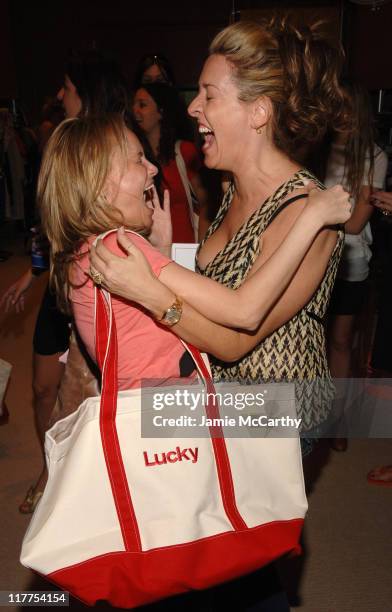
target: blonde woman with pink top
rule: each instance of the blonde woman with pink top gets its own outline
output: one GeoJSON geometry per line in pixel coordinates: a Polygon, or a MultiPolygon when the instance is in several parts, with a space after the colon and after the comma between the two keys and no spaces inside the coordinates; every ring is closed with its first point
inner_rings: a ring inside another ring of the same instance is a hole
{"type": "MultiPolygon", "coordinates": [[[[95,361],[94,332],[94,285],[88,273],[88,254],[92,243],[100,234],[121,226],[136,232],[127,234],[133,245],[139,248],[157,277],[164,269],[175,275],[179,268],[167,255],[155,250],[147,240],[147,236],[165,252],[171,238],[163,229],[170,217],[167,193],[162,211],[156,196],[148,198],[157,169],[146,160],[140,143],[134,134],[127,129],[119,117],[96,118],[84,117],[63,122],[55,131],[48,143],[40,172],[38,194],[44,227],[51,244],[51,282],[56,292],[59,305],[65,312],[73,312],[76,324],[91,356],[95,361]]],[[[254,324],[269,311],[292,278],[316,235],[325,224],[344,222],[350,214],[347,195],[339,188],[322,192],[311,188],[306,206],[276,254],[236,291],[193,273],[189,273],[201,291],[206,292],[224,306],[227,318],[234,318],[240,303],[248,305],[244,310],[254,324]]],[[[178,321],[181,309],[180,302],[157,317],[150,316],[144,308],[129,300],[116,296],[113,300],[113,310],[117,328],[119,361],[118,376],[121,390],[140,385],[143,378],[158,378],[157,384],[173,377],[193,375],[193,365],[186,362],[183,344],[169,328],[178,321]]],[[[240,336],[247,337],[249,332],[226,328],[225,344],[221,346],[215,330],[223,329],[187,305],[187,317],[192,312],[197,326],[201,324],[206,335],[201,347],[223,358],[240,350],[240,336]]],[[[172,598],[167,609],[183,609],[200,598],[204,601],[211,596],[209,591],[172,598]]],[[[128,256],[121,246],[123,231],[119,236],[116,231],[103,240],[110,252],[126,262],[128,256]]],[[[92,269],[90,275],[99,283],[102,277],[92,269]]]]}

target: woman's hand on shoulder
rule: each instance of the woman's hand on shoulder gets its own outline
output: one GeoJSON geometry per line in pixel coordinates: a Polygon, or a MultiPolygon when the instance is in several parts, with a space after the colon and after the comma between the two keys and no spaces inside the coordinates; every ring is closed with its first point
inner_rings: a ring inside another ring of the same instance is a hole
{"type": "Polygon", "coordinates": [[[306,186],[308,190],[308,201],[304,211],[306,214],[310,214],[314,216],[315,221],[320,227],[329,226],[346,223],[351,215],[350,194],[344,190],[340,184],[322,191],[314,186],[313,182],[306,186]]]}
{"type": "Polygon", "coordinates": [[[138,303],[142,303],[144,294],[149,282],[153,282],[156,278],[147,259],[143,253],[126,234],[125,230],[122,228],[117,231],[117,240],[122,249],[127,253],[127,257],[121,257],[111,252],[104,244],[102,240],[98,240],[97,245],[91,247],[90,254],[90,276],[94,281],[94,275],[97,271],[102,277],[101,285],[110,292],[127,299],[138,303]]]}

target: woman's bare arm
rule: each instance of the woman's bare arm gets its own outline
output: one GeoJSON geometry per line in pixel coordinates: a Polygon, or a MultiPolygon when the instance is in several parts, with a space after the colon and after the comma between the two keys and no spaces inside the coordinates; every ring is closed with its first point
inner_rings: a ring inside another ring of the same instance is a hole
{"type": "MultiPolygon", "coordinates": [[[[163,313],[174,300],[174,294],[178,295],[211,320],[229,326],[253,331],[258,327],[287,288],[325,221],[320,214],[320,205],[313,202],[311,197],[320,199],[321,193],[313,190],[309,203],[303,207],[297,219],[292,222],[292,230],[285,235],[284,240],[278,239],[276,243],[280,245],[274,254],[269,255],[262,265],[255,266],[248,280],[235,292],[212,280],[193,273],[174,263],[167,265],[161,272],[159,281],[172,290],[172,302],[167,303],[168,296],[151,271],[144,257],[122,233],[118,240],[129,254],[128,259],[118,262],[103,245],[99,245],[96,251],[92,250],[91,265],[103,274],[106,284],[110,291],[140,304],[157,316],[163,313]]],[[[331,207],[336,206],[336,213],[342,221],[348,214],[347,195],[342,191],[334,190],[341,195],[342,202],[331,204],[329,192],[324,192],[324,197],[331,207]]],[[[333,219],[331,210],[328,210],[329,219],[333,219]]]]}
{"type": "MultiPolygon", "coordinates": [[[[320,284],[336,241],[336,233],[328,230],[323,230],[317,237],[309,251],[298,273],[276,305],[269,313],[261,325],[253,333],[230,328],[214,323],[195,310],[192,306],[184,301],[182,317],[179,322],[171,328],[174,333],[184,340],[213,355],[219,359],[228,362],[236,361],[250,351],[267,336],[290,319],[302,308],[307,304],[320,284]]],[[[161,284],[159,291],[152,289],[152,294],[147,296],[152,311],[157,315],[174,302],[174,292],[170,289],[161,284]]]]}
{"type": "Polygon", "coordinates": [[[370,186],[362,186],[360,190],[359,196],[350,219],[345,223],[345,230],[347,234],[359,234],[363,229],[374,211],[374,209],[370,202],[371,190],[370,186]]]}

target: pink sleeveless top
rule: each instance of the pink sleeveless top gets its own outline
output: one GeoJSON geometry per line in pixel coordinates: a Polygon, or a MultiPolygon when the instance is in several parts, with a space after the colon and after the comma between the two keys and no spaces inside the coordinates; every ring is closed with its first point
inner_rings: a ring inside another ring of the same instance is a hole
{"type": "MultiPolygon", "coordinates": [[[[185,351],[179,339],[167,328],[158,324],[142,307],[125,299],[113,295],[112,300],[118,339],[118,367],[119,389],[128,389],[139,386],[142,379],[155,379],[152,385],[163,384],[170,379],[180,377],[179,362],[185,351]]],[[[92,280],[85,273],[89,268],[88,250],[95,239],[94,235],[79,251],[84,254],[73,266],[71,274],[72,283],[79,286],[71,289],[71,301],[77,329],[91,357],[95,362],[94,311],[94,286],[92,280]]],[[[143,237],[133,234],[127,235],[147,258],[155,275],[159,276],[161,269],[172,261],[154,249],[143,237]]],[[[117,236],[114,232],[105,238],[105,246],[116,255],[127,257],[117,242],[117,236]]]]}

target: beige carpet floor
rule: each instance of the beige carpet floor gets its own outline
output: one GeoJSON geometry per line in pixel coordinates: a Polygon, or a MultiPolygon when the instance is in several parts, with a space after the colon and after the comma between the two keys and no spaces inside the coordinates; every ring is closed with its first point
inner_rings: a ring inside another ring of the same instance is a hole
{"type": "MultiPolygon", "coordinates": [[[[307,480],[312,483],[309,498],[309,508],[304,535],[304,554],[296,559],[281,563],[282,576],[291,598],[293,608],[302,612],[392,612],[392,488],[368,486],[365,473],[373,466],[392,461],[392,440],[353,440],[346,454],[331,453],[325,443],[321,444],[306,464],[307,480]]],[[[0,356],[13,364],[12,380],[7,395],[7,403],[11,413],[10,424],[0,427],[0,590],[52,589],[19,564],[18,559],[21,541],[30,518],[19,514],[17,507],[40,469],[40,452],[34,433],[31,402],[31,345],[34,322],[45,279],[40,277],[31,290],[26,301],[25,312],[21,315],[0,315],[0,356]]],[[[8,262],[0,263],[0,294],[28,265],[29,259],[23,253],[20,237],[13,237],[13,232],[0,232],[2,240],[1,248],[10,247],[15,252],[8,262]]],[[[75,609],[82,607],[73,602],[71,607],[75,609]]]]}

